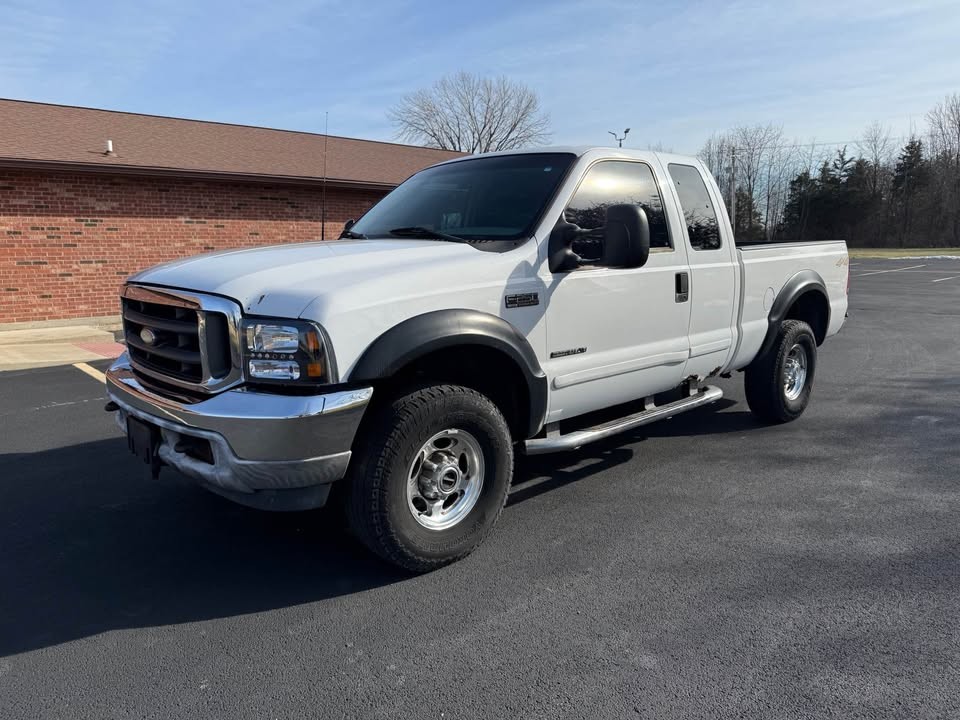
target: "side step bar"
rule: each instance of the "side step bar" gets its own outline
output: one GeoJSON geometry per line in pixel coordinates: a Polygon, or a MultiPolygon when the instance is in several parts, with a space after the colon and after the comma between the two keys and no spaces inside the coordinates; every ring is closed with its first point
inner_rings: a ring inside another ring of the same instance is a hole
{"type": "Polygon", "coordinates": [[[723,397],[723,391],[717,386],[708,386],[689,396],[662,406],[653,405],[652,399],[648,399],[645,410],[592,427],[562,435],[555,430],[547,433],[547,437],[526,440],[524,446],[527,454],[532,455],[563,451],[574,450],[582,446],[643,425],[649,424],[717,401],[723,397]]]}

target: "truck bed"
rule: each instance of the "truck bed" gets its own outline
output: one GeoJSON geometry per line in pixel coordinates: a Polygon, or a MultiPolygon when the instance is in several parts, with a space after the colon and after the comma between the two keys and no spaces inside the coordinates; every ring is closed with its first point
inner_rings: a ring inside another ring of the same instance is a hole
{"type": "Polygon", "coordinates": [[[740,284],[741,301],[738,323],[740,329],[739,340],[730,369],[740,369],[751,362],[762,344],[768,328],[768,316],[776,296],[791,277],[802,270],[812,270],[822,278],[827,289],[831,308],[830,320],[826,335],[830,336],[839,331],[847,311],[847,297],[848,257],[845,241],[824,241],[750,244],[737,247],[741,273],[740,284]]]}

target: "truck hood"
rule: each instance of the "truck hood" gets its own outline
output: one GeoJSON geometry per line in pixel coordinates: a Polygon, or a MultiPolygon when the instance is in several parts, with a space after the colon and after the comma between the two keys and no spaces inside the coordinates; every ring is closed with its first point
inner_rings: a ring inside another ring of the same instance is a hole
{"type": "Polygon", "coordinates": [[[495,260],[499,254],[480,251],[469,245],[437,240],[350,240],[303,243],[210,253],[155,266],[131,277],[130,281],[216,294],[234,299],[249,313],[296,317],[316,298],[339,289],[402,277],[409,278],[410,282],[420,282],[426,268],[434,278],[450,277],[446,272],[457,267],[457,278],[484,275],[476,268],[500,265],[495,260]]]}

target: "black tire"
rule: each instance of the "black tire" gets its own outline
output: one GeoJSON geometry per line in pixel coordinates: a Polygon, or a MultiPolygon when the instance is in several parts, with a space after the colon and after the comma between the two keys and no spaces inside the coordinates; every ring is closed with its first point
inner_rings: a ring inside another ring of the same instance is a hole
{"type": "Polygon", "coordinates": [[[483,395],[467,387],[440,384],[421,386],[402,393],[372,409],[374,414],[364,424],[360,445],[354,454],[347,492],[347,510],[351,531],[371,550],[392,564],[416,572],[428,572],[463,558],[480,544],[499,518],[509,490],[513,469],[513,447],[508,425],[496,405],[483,395]],[[445,529],[425,528],[416,520],[408,505],[407,484],[410,467],[425,442],[436,434],[449,429],[465,431],[475,438],[482,453],[484,466],[483,481],[476,503],[456,525],[445,529]]]}
{"type": "Polygon", "coordinates": [[[785,423],[796,419],[803,413],[809,402],[814,382],[817,360],[817,345],[812,329],[807,323],[796,320],[785,320],[780,324],[774,344],[766,354],[755,359],[745,372],[745,391],[748,404],[754,415],[763,420],[774,423],[785,423]],[[792,348],[798,345],[806,352],[806,376],[802,389],[796,398],[788,397],[786,385],[787,375],[787,360],[792,348]]]}

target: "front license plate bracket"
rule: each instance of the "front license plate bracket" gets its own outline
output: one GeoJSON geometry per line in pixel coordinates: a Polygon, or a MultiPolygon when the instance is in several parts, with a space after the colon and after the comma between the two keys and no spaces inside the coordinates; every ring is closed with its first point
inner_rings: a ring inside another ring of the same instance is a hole
{"type": "Polygon", "coordinates": [[[133,417],[127,416],[127,432],[128,446],[131,452],[151,468],[151,476],[155,479],[159,477],[161,465],[158,452],[161,439],[160,430],[155,426],[133,417]]]}

